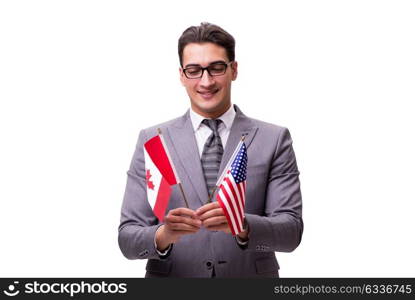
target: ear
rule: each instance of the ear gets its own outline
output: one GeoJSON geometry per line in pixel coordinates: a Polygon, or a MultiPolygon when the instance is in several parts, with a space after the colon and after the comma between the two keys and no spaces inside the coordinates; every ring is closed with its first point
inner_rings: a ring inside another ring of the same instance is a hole
{"type": "Polygon", "coordinates": [[[237,61],[234,61],[231,65],[232,75],[232,79],[233,81],[236,80],[238,73],[238,65],[237,61]]]}
{"type": "Polygon", "coordinates": [[[180,80],[183,86],[185,85],[184,82],[185,79],[184,76],[183,70],[180,66],[179,68],[179,72],[180,80]]]}

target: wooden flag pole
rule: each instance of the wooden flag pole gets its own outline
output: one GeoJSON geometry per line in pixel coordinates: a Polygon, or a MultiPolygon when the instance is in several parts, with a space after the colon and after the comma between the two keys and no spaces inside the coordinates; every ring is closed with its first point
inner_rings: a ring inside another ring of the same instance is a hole
{"type": "Polygon", "coordinates": [[[186,207],[189,208],[189,205],[186,197],[181,183],[175,170],[175,168],[166,145],[165,146],[163,135],[162,137],[162,132],[160,128],[157,128],[158,133],[160,136],[167,154],[169,160],[171,164],[176,177],[178,180],[178,184],[183,198],[185,203],[186,207]]]}
{"type": "MultiPolygon", "coordinates": [[[[213,199],[214,194],[215,194],[218,187],[216,184],[215,187],[213,190],[212,194],[209,194],[209,197],[207,202],[205,203],[211,203],[213,199]]],[[[244,142],[246,136],[244,133],[241,138],[241,141],[244,142]]],[[[224,171],[226,171],[225,169],[224,171]]],[[[232,160],[232,157],[231,158],[232,160]]]]}
{"type": "Polygon", "coordinates": [[[181,193],[184,200],[187,208],[189,208],[189,205],[183,189],[181,182],[178,183],[178,184],[180,188],[181,193]]]}

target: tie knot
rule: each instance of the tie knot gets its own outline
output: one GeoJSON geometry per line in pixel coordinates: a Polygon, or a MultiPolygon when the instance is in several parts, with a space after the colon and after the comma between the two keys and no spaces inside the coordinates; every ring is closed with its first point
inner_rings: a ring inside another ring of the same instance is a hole
{"type": "Polygon", "coordinates": [[[205,119],[201,122],[206,125],[212,130],[215,135],[218,135],[218,128],[220,124],[222,121],[219,119],[205,119]]]}

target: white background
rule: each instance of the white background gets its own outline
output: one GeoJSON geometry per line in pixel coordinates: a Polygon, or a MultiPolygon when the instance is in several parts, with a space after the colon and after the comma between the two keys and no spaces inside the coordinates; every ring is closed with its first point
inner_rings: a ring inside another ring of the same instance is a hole
{"type": "Polygon", "coordinates": [[[234,35],[237,42],[236,58],[239,63],[239,76],[233,85],[232,100],[249,116],[288,127],[291,132],[301,174],[305,229],[301,245],[292,254],[277,253],[283,277],[380,277],[415,276],[414,214],[415,210],[414,174],[415,164],[414,114],[415,88],[415,3],[411,1],[0,1],[0,276],[64,276],[139,277],[144,275],[145,261],[129,261],[121,255],[117,241],[121,204],[126,181],[126,174],[140,129],[182,115],[190,104],[178,77],[177,39],[185,28],[206,21],[218,24],[234,35]]]}

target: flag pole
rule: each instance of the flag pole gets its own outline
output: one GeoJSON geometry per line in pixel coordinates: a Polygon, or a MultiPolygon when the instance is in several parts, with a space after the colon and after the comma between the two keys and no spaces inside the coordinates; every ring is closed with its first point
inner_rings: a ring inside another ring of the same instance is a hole
{"type": "Polygon", "coordinates": [[[187,208],[189,208],[189,205],[183,189],[181,182],[178,183],[178,184],[180,188],[181,193],[184,200],[187,208]]]}
{"type": "MultiPolygon", "coordinates": [[[[229,167],[229,162],[231,162],[233,159],[236,153],[236,151],[239,147],[239,143],[243,142],[244,142],[246,136],[247,135],[243,134],[240,141],[238,144],[237,149],[236,147],[235,151],[229,161],[227,165],[223,171],[224,173],[229,167]]],[[[213,197],[216,192],[218,188],[218,181],[214,188],[211,195],[210,193],[209,196],[207,203],[211,203],[213,199],[213,197]]],[[[220,180],[223,176],[223,172],[222,174],[219,178],[220,180]]]]}
{"type": "Polygon", "coordinates": [[[173,171],[178,182],[179,187],[183,198],[185,203],[186,207],[189,208],[189,205],[186,197],[180,180],[175,169],[175,167],[172,160],[167,147],[165,144],[161,129],[159,128],[157,128],[158,133],[160,136],[162,142],[166,151],[167,155],[173,169],[173,171]]]}

